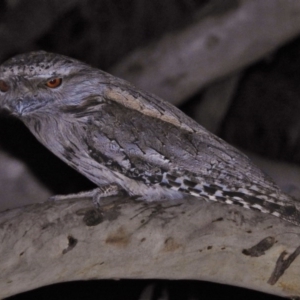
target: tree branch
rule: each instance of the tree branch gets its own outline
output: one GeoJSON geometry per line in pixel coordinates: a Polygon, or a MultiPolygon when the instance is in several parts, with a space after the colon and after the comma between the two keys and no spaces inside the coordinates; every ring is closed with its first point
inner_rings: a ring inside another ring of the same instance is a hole
{"type": "Polygon", "coordinates": [[[299,280],[300,260],[294,253],[291,261],[290,256],[299,246],[299,228],[272,216],[233,206],[211,203],[191,198],[187,201],[175,203],[166,202],[148,203],[116,199],[105,199],[100,212],[93,209],[91,202],[85,200],[56,203],[46,202],[0,213],[0,236],[1,240],[0,257],[0,294],[1,298],[39,287],[59,282],[78,280],[122,278],[191,279],[211,281],[244,287],[282,296],[300,296],[300,284],[299,280]],[[282,255],[289,258],[289,264],[281,264],[285,267],[281,271],[278,262],[283,260],[282,255]],[[273,272],[281,276],[274,277],[273,272]]]}
{"type": "Polygon", "coordinates": [[[300,1],[272,0],[241,0],[232,6],[231,10],[202,18],[187,28],[164,37],[160,40],[142,49],[138,49],[109,71],[115,75],[130,81],[140,88],[158,95],[174,104],[178,104],[195,93],[209,82],[245,67],[269,53],[287,41],[298,35],[300,31],[300,1]]]}

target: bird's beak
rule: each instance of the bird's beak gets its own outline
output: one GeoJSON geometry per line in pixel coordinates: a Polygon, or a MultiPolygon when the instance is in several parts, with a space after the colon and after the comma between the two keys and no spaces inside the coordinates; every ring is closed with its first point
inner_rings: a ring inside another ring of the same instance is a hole
{"type": "Polygon", "coordinates": [[[31,99],[27,97],[22,97],[24,98],[19,98],[15,99],[12,101],[4,103],[3,108],[6,109],[14,115],[18,116],[16,117],[21,117],[28,112],[30,112],[32,104],[32,99],[31,99]]]}

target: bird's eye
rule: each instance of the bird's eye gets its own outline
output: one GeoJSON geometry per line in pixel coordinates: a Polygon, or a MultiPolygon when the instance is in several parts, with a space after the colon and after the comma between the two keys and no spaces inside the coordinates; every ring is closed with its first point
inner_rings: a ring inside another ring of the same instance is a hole
{"type": "Polygon", "coordinates": [[[62,78],[53,78],[51,79],[46,82],[46,86],[50,88],[56,88],[60,86],[62,82],[62,78]]]}
{"type": "Polygon", "coordinates": [[[8,91],[10,87],[9,86],[4,80],[0,80],[0,91],[4,93],[8,91]]]}

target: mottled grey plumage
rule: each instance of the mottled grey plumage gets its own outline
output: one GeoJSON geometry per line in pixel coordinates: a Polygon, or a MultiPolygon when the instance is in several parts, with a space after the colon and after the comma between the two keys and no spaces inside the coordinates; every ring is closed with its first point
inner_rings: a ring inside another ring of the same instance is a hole
{"type": "Polygon", "coordinates": [[[298,225],[300,224],[300,213],[296,206],[297,202],[285,194],[240,152],[206,130],[175,107],[153,95],[140,91],[125,81],[73,59],[56,54],[40,51],[17,56],[3,63],[0,69],[0,82],[7,87],[0,92],[0,107],[5,108],[22,120],[41,143],[64,161],[98,185],[100,189],[80,194],[93,196],[95,201],[99,201],[99,196],[116,194],[120,187],[130,195],[135,195],[147,201],[166,199],[174,200],[189,195],[229,204],[235,204],[269,213],[298,225]],[[45,83],[54,78],[62,78],[62,84],[55,88],[49,88],[45,83]]]}

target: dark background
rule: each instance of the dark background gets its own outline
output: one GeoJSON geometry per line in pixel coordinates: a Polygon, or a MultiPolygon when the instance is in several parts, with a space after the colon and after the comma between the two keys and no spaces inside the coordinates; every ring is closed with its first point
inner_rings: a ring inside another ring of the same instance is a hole
{"type": "MultiPolygon", "coordinates": [[[[108,70],[133,50],[155,41],[169,32],[174,32],[192,23],[195,17],[195,12],[204,11],[211,2],[218,3],[214,7],[222,12],[222,1],[172,0],[165,1],[155,0],[150,1],[144,0],[112,0],[62,1],[60,6],[54,5],[55,1],[0,1],[0,27],[2,34],[0,57],[2,61],[18,53],[41,49],[56,52],[77,58],[104,70],[108,70]]],[[[230,143],[273,159],[291,162],[296,164],[300,163],[300,117],[300,86],[300,39],[296,38],[267,56],[245,69],[242,74],[225,117],[222,121],[217,133],[230,143]]],[[[277,299],[277,297],[249,290],[209,283],[190,281],[158,281],[123,280],[119,281],[99,281],[68,283],[45,287],[16,296],[8,299],[80,299],[84,297],[88,299],[138,299],[145,287],[153,284],[154,292],[152,299],[162,299],[163,291],[167,291],[170,300],[179,299],[240,299],[249,297],[259,299],[277,299]]],[[[0,149],[25,162],[34,175],[54,194],[63,194],[85,190],[93,186],[89,181],[68,167],[39,144],[24,126],[3,112],[0,116],[0,149]]],[[[195,104],[200,101],[205,89],[201,89],[190,99],[186,99],[181,108],[193,117],[195,104]]]]}

